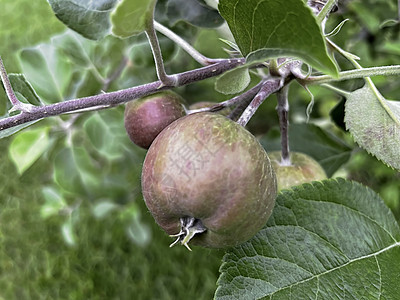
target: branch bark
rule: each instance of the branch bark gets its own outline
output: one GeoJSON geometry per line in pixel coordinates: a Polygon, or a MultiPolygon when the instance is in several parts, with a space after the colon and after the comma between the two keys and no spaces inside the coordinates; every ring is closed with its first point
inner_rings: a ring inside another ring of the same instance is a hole
{"type": "MultiPolygon", "coordinates": [[[[118,91],[80,98],[43,106],[33,106],[29,112],[23,112],[15,116],[0,119],[0,131],[33,121],[53,116],[74,112],[84,109],[106,106],[115,106],[162,90],[169,89],[172,87],[163,86],[161,80],[150,83],[118,91]]],[[[204,67],[181,73],[175,75],[177,79],[177,86],[181,86],[196,82],[219,75],[242,64],[246,61],[241,57],[240,59],[229,59],[223,60],[213,65],[204,67]]]]}

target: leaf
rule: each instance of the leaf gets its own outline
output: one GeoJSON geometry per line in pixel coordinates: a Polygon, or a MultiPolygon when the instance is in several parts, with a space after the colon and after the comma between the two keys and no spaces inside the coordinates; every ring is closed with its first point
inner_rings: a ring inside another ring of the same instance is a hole
{"type": "Polygon", "coordinates": [[[347,100],[345,106],[345,119],[346,127],[353,136],[355,141],[363,148],[383,162],[395,169],[400,170],[400,102],[386,100],[379,92],[373,84],[371,80],[367,78],[367,82],[364,87],[353,92],[346,96],[347,100]]]}
{"type": "Polygon", "coordinates": [[[174,26],[177,22],[181,21],[185,21],[193,25],[200,27],[208,28],[212,28],[220,26],[224,21],[219,14],[217,10],[215,10],[202,3],[204,1],[194,0],[169,0],[167,4],[167,13],[169,24],[170,26],[174,26]]]}
{"type": "Polygon", "coordinates": [[[42,44],[34,48],[28,48],[21,51],[19,56],[22,69],[24,74],[40,97],[45,100],[46,103],[54,103],[63,101],[68,87],[72,78],[72,70],[71,63],[67,60],[53,47],[47,44],[42,44]]]}
{"type": "Polygon", "coordinates": [[[84,187],[81,176],[80,172],[79,167],[76,162],[74,154],[72,148],[66,147],[57,153],[54,160],[54,181],[65,191],[69,193],[77,194],[84,193],[84,187]]]}
{"type": "Polygon", "coordinates": [[[119,205],[114,203],[109,200],[105,200],[96,204],[93,209],[93,213],[95,217],[100,219],[103,218],[111,212],[119,208],[121,206],[119,205]]]}
{"type": "Polygon", "coordinates": [[[140,220],[140,214],[136,213],[137,214],[132,215],[132,221],[128,227],[127,225],[126,231],[128,236],[134,244],[135,244],[141,247],[146,247],[151,241],[151,229],[145,224],[140,220]]]}
{"type": "Polygon", "coordinates": [[[74,225],[70,218],[62,225],[61,230],[64,241],[70,246],[75,246],[76,244],[76,239],[74,231],[74,225]]]}
{"type": "MultiPolygon", "coordinates": [[[[33,88],[27,80],[23,74],[7,74],[14,92],[18,99],[20,101],[27,104],[37,105],[37,106],[42,104],[40,99],[33,88]]],[[[4,118],[9,116],[12,105],[5,92],[0,89],[0,117],[4,118]]],[[[0,80],[1,84],[2,86],[2,82],[0,80]]],[[[4,91],[4,85],[3,88],[4,91]]]]}
{"type": "Polygon", "coordinates": [[[398,278],[400,270],[400,228],[391,212],[375,192],[357,183],[339,179],[306,184],[284,192],[278,195],[274,211],[266,226],[253,238],[247,242],[228,251],[224,256],[216,296],[216,300],[229,299],[363,299],[398,299],[398,278]]]}
{"type": "Polygon", "coordinates": [[[140,34],[149,28],[149,23],[153,21],[153,17],[156,0],[120,0],[115,9],[111,14],[112,33],[116,36],[123,38],[126,38],[131,36],[140,34]]]}
{"type": "Polygon", "coordinates": [[[244,56],[249,56],[248,60],[253,61],[265,58],[292,56],[299,58],[319,70],[334,76],[338,76],[338,71],[336,66],[328,55],[327,50],[322,31],[311,11],[302,0],[284,0],[268,1],[254,0],[250,1],[246,0],[221,0],[219,3],[219,10],[221,14],[227,22],[238,46],[244,56]]]}
{"type": "Polygon", "coordinates": [[[9,154],[12,161],[13,161],[17,168],[19,175],[21,175],[43,154],[50,145],[50,141],[48,133],[49,131],[49,127],[41,127],[33,129],[24,131],[17,135],[13,140],[10,145],[9,150],[9,154]]]}
{"type": "Polygon", "coordinates": [[[5,129],[0,128],[0,139],[10,136],[18,132],[23,129],[32,125],[41,120],[36,120],[34,121],[28,122],[23,124],[12,127],[11,128],[5,129]]]}
{"type": "Polygon", "coordinates": [[[83,126],[87,134],[90,141],[97,151],[104,155],[109,160],[121,158],[124,154],[122,150],[124,143],[127,142],[127,136],[126,131],[123,124],[122,119],[116,120],[109,117],[113,115],[118,115],[122,118],[124,117],[116,112],[110,111],[106,114],[102,112],[94,113],[86,120],[83,126]]]}
{"type": "Polygon", "coordinates": [[[9,79],[11,83],[13,89],[17,97],[21,102],[39,106],[40,105],[42,104],[40,99],[31,85],[27,80],[23,74],[9,74],[9,79]]]}
{"type": "Polygon", "coordinates": [[[40,211],[41,217],[45,219],[49,217],[54,215],[58,215],[61,209],[66,208],[67,204],[65,200],[55,188],[51,187],[46,187],[42,188],[42,193],[45,200],[45,202],[42,206],[40,211]]]}
{"type": "Polygon", "coordinates": [[[118,0],[98,0],[94,1],[90,0],[48,0],[57,18],[61,20],[68,27],[89,39],[98,40],[104,37],[110,33],[110,25],[109,16],[118,0]]]}
{"type": "Polygon", "coordinates": [[[219,92],[225,94],[234,94],[242,92],[249,84],[251,79],[248,69],[240,67],[233,70],[231,70],[218,77],[215,83],[215,89],[219,92]]]}
{"type": "MultiPolygon", "coordinates": [[[[328,132],[313,124],[290,124],[289,129],[289,136],[290,150],[307,154],[314,158],[324,169],[328,177],[332,176],[340,167],[348,161],[352,153],[352,149],[340,139],[328,132]]],[[[260,142],[266,150],[268,152],[281,150],[280,137],[279,129],[277,128],[271,130],[261,138],[260,142]]]]}

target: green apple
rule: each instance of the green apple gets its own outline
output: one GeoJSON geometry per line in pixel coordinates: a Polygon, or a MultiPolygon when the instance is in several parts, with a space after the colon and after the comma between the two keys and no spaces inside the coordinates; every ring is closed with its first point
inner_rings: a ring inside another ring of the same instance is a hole
{"type": "Polygon", "coordinates": [[[282,162],[281,155],[281,151],[273,151],[268,154],[277,177],[278,186],[278,190],[287,189],[294,186],[313,181],[317,181],[322,180],[327,178],[326,174],[324,170],[319,164],[318,162],[309,156],[303,153],[297,152],[290,152],[290,163],[286,162],[282,162]]]}

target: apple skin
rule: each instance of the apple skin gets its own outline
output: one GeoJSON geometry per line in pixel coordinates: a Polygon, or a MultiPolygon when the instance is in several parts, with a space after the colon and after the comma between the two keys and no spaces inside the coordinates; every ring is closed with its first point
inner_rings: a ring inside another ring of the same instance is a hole
{"type": "Polygon", "coordinates": [[[190,217],[200,220],[206,229],[203,233],[197,234],[191,239],[190,244],[216,248],[223,248],[237,245],[246,241],[252,237],[264,226],[272,212],[277,191],[276,178],[267,154],[255,137],[244,128],[233,121],[217,113],[203,112],[189,115],[172,123],[159,134],[147,152],[142,171],[142,191],[146,204],[159,226],[170,235],[177,235],[181,229],[181,218],[190,217]]]}
{"type": "Polygon", "coordinates": [[[132,142],[145,149],[148,149],[155,138],[164,128],[174,121],[186,115],[186,111],[184,105],[183,106],[184,100],[179,95],[171,91],[164,91],[134,101],[128,102],[125,108],[124,119],[124,124],[128,135],[132,142]]]}
{"type": "Polygon", "coordinates": [[[278,185],[278,191],[290,188],[294,186],[309,182],[322,180],[327,178],[326,174],[324,170],[319,164],[319,163],[309,156],[303,153],[297,152],[290,152],[291,165],[287,166],[281,164],[281,152],[279,151],[268,152],[268,155],[276,174],[278,185]]]}

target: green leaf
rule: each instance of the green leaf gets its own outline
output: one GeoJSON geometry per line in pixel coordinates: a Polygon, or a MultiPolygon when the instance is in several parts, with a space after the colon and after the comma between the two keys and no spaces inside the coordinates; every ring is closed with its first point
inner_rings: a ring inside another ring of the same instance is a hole
{"type": "Polygon", "coordinates": [[[346,127],[353,136],[355,140],[359,145],[377,158],[393,168],[400,170],[400,102],[386,100],[379,92],[373,84],[371,80],[367,78],[367,82],[364,87],[353,92],[346,96],[347,100],[345,106],[345,119],[346,127]]]}
{"type": "Polygon", "coordinates": [[[248,69],[240,67],[233,70],[231,70],[218,77],[215,83],[215,89],[219,92],[225,94],[234,94],[242,92],[249,84],[251,79],[248,69]]]}
{"type": "Polygon", "coordinates": [[[123,124],[122,119],[116,120],[112,118],[112,115],[116,115],[123,119],[123,116],[116,111],[109,111],[106,113],[100,112],[92,114],[85,122],[83,126],[87,134],[90,141],[97,151],[106,157],[111,160],[121,158],[124,153],[122,150],[125,142],[127,142],[127,135],[123,124]]]}
{"type": "Polygon", "coordinates": [[[200,27],[208,28],[212,28],[220,26],[224,21],[221,17],[217,11],[200,2],[204,2],[197,0],[169,0],[167,4],[167,13],[169,24],[170,26],[174,26],[177,22],[181,21],[185,21],[193,25],[200,27]]]}
{"type": "Polygon", "coordinates": [[[249,0],[221,0],[219,3],[219,10],[221,14],[227,22],[238,46],[244,56],[249,56],[249,60],[255,60],[254,55],[259,59],[277,57],[293,56],[299,58],[319,70],[337,77],[338,71],[336,66],[328,55],[327,50],[322,31],[311,11],[302,0],[279,0],[273,1],[249,0]]]}
{"type": "Polygon", "coordinates": [[[152,236],[151,235],[151,230],[148,225],[147,225],[140,220],[140,215],[137,211],[136,213],[132,214],[132,220],[129,226],[127,226],[126,231],[128,236],[134,244],[135,244],[141,247],[146,247],[151,241],[152,236]]]}
{"type": "Polygon", "coordinates": [[[149,23],[153,21],[153,17],[156,0],[120,0],[115,9],[111,14],[112,33],[117,36],[122,38],[126,38],[131,36],[140,34],[149,28],[149,23]]]}
{"type": "Polygon", "coordinates": [[[52,187],[45,187],[42,189],[42,193],[45,200],[45,202],[42,206],[40,211],[41,217],[45,219],[51,216],[58,215],[62,209],[66,207],[68,205],[67,204],[65,200],[61,195],[58,190],[52,187]]]}
{"type": "Polygon", "coordinates": [[[42,44],[34,48],[23,49],[20,53],[20,61],[23,72],[26,77],[40,97],[48,103],[54,103],[63,101],[68,87],[72,78],[72,69],[70,61],[66,60],[55,48],[47,44],[42,44]]]}
{"type": "Polygon", "coordinates": [[[81,176],[80,172],[79,167],[76,162],[74,154],[72,148],[67,147],[58,152],[54,160],[54,181],[65,191],[69,193],[75,194],[84,193],[84,187],[81,176]]]}
{"type": "Polygon", "coordinates": [[[62,225],[61,230],[64,240],[69,246],[75,246],[76,244],[76,236],[74,232],[74,224],[71,219],[69,219],[62,225]]]}
{"type": "MultiPolygon", "coordinates": [[[[315,125],[311,124],[290,124],[289,129],[289,134],[290,150],[307,154],[314,158],[324,169],[328,177],[332,176],[339,168],[349,160],[352,150],[349,146],[337,137],[315,125]]],[[[274,128],[261,138],[260,142],[266,150],[267,152],[281,150],[280,132],[278,128],[274,128]]]]}
{"type": "Polygon", "coordinates": [[[118,0],[99,0],[95,1],[89,0],[48,0],[57,18],[61,20],[65,25],[88,39],[99,40],[110,33],[110,25],[109,16],[118,0]]]}
{"type": "Polygon", "coordinates": [[[17,97],[21,102],[39,106],[40,105],[42,104],[40,99],[31,85],[27,80],[23,74],[9,74],[9,79],[11,83],[13,89],[17,97]]]}
{"type": "Polygon", "coordinates": [[[106,216],[111,212],[119,208],[121,206],[119,205],[114,203],[109,200],[103,200],[95,205],[93,208],[93,213],[95,217],[100,219],[105,217],[106,216]]]}
{"type": "Polygon", "coordinates": [[[52,44],[66,55],[74,64],[78,65],[83,68],[89,68],[94,66],[94,62],[91,56],[97,43],[97,42],[87,40],[72,31],[67,31],[62,34],[56,36],[52,38],[52,44]]]}
{"type": "Polygon", "coordinates": [[[41,121],[40,120],[36,120],[34,121],[28,122],[24,124],[19,125],[6,129],[0,131],[0,139],[10,136],[20,131],[21,130],[34,124],[37,122],[41,121]]]}
{"type": "Polygon", "coordinates": [[[227,252],[224,257],[216,295],[216,300],[229,299],[360,299],[398,299],[398,276],[400,269],[400,228],[391,212],[375,192],[357,183],[339,179],[306,184],[284,192],[278,195],[274,211],[266,226],[251,240],[227,252]]]}
{"type": "Polygon", "coordinates": [[[24,131],[17,135],[13,140],[10,145],[9,150],[9,154],[12,161],[13,161],[17,168],[18,173],[21,175],[44,153],[50,144],[49,133],[49,127],[40,127],[33,129],[24,131]]]}

